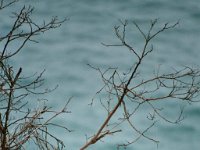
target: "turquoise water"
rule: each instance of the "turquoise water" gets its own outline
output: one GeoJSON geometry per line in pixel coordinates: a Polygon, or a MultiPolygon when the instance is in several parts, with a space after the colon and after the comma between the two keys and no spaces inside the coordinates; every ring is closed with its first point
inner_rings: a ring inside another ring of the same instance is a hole
{"type": "MultiPolygon", "coordinates": [[[[178,67],[185,65],[199,65],[200,52],[200,4],[199,0],[143,0],[139,1],[135,0],[59,0],[27,1],[26,4],[32,4],[35,8],[34,18],[38,21],[48,20],[52,16],[59,16],[61,19],[67,17],[70,19],[59,28],[37,37],[40,43],[27,45],[15,59],[16,68],[20,66],[24,67],[24,72],[29,74],[46,69],[44,77],[47,81],[45,86],[52,87],[59,85],[58,89],[45,97],[49,99],[49,104],[59,109],[68,98],[73,96],[73,100],[70,105],[71,114],[64,115],[57,119],[59,123],[64,124],[75,132],[69,133],[65,133],[61,130],[52,130],[65,141],[66,149],[74,150],[79,148],[85,143],[85,135],[90,136],[96,131],[104,118],[105,112],[103,108],[99,107],[97,102],[93,107],[88,106],[96,91],[101,87],[102,83],[97,72],[87,66],[88,63],[99,67],[106,68],[110,66],[118,67],[123,70],[128,68],[132,60],[129,52],[119,48],[106,48],[100,43],[116,43],[113,27],[119,24],[118,19],[127,19],[137,21],[144,29],[148,29],[148,24],[151,19],[159,18],[160,23],[180,21],[180,25],[172,31],[163,33],[161,36],[153,41],[155,50],[147,59],[143,66],[143,73],[147,76],[153,73],[160,63],[163,68],[178,67]]],[[[179,105],[177,102],[164,102],[160,104],[165,106],[167,113],[171,118],[175,117],[180,106],[185,106],[184,116],[186,117],[181,124],[174,125],[159,121],[156,126],[149,131],[149,135],[160,141],[158,146],[154,143],[143,138],[126,149],[147,150],[186,150],[190,149],[194,150],[198,150],[200,146],[199,139],[200,141],[200,104],[197,103],[189,105],[185,103],[179,105]]],[[[111,150],[116,149],[116,144],[124,142],[134,136],[125,126],[121,126],[125,133],[109,137],[90,148],[95,150],[106,149],[111,150]]],[[[135,116],[135,121],[138,126],[142,128],[149,122],[142,111],[135,116]]],[[[133,28],[133,35],[134,47],[140,47],[142,43],[141,38],[135,28],[133,28]]],[[[5,12],[1,17],[2,22],[0,27],[4,30],[8,29],[10,22],[5,12]]],[[[19,8],[16,4],[15,9],[19,8]]]]}

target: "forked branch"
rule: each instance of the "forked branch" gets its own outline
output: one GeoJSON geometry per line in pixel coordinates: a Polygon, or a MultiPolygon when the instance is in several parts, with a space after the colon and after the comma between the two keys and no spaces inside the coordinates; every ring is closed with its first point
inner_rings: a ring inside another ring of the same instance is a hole
{"type": "MultiPolygon", "coordinates": [[[[140,135],[130,142],[123,144],[117,145],[120,147],[125,147],[135,142],[142,137],[155,142],[158,143],[158,141],[144,134],[157,122],[155,121],[148,127],[144,131],[140,131],[133,123],[131,118],[139,109],[143,104],[148,103],[150,108],[154,110],[155,114],[156,114],[162,119],[168,122],[172,122],[165,117],[161,115],[159,110],[155,108],[151,101],[155,101],[167,99],[171,98],[192,101],[194,97],[198,96],[199,90],[199,80],[200,74],[198,69],[196,70],[190,67],[186,67],[182,70],[176,71],[172,73],[166,74],[157,75],[154,77],[147,80],[143,80],[139,83],[136,82],[138,73],[143,61],[144,61],[145,57],[153,51],[153,47],[149,47],[151,40],[157,36],[161,33],[167,30],[172,29],[178,25],[178,22],[170,25],[169,23],[164,24],[160,29],[155,29],[158,20],[153,20],[147,33],[145,33],[135,21],[133,23],[143,37],[145,41],[142,49],[138,50],[129,44],[126,40],[126,36],[127,32],[126,28],[128,24],[128,20],[124,22],[120,21],[121,25],[114,28],[117,37],[121,43],[119,44],[102,44],[109,47],[112,46],[121,46],[125,47],[132,52],[133,56],[136,56],[138,59],[133,66],[130,67],[130,71],[126,74],[124,74],[124,81],[120,76],[120,72],[116,69],[114,69],[114,72],[108,77],[107,71],[103,71],[99,68],[91,67],[96,69],[100,74],[105,85],[104,84],[103,88],[97,93],[100,94],[104,88],[108,95],[108,97],[112,96],[115,101],[115,103],[111,110],[104,105],[101,99],[101,103],[108,112],[108,115],[102,124],[94,135],[79,150],[83,150],[100,140],[111,132],[115,128],[120,124],[127,121],[131,129],[140,135]],[[121,122],[117,123],[116,127],[109,128],[109,124],[111,120],[116,113],[121,107],[122,106],[124,113],[124,117],[121,122]],[[129,113],[126,103],[131,102],[133,103],[133,111],[129,113]],[[157,96],[161,89],[166,89],[165,95],[157,96]],[[155,88],[145,89],[149,85],[153,85],[155,88]],[[139,103],[135,108],[134,103],[139,103]]],[[[176,122],[181,121],[181,115],[176,122]]],[[[109,97],[106,103],[110,103],[110,99],[109,97]]],[[[154,121],[154,116],[150,118],[154,121]]]]}

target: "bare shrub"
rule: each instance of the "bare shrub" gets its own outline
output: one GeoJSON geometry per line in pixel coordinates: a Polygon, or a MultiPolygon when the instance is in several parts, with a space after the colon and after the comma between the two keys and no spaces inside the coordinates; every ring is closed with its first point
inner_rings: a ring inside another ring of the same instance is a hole
{"type": "MultiPolygon", "coordinates": [[[[57,17],[53,17],[49,22],[44,21],[41,25],[34,22],[31,17],[34,9],[30,6],[23,6],[19,12],[12,13],[12,18],[10,19],[14,21],[8,33],[0,34],[0,43],[2,47],[0,57],[0,149],[5,150],[10,150],[27,149],[29,143],[33,143],[36,148],[43,149],[63,149],[64,143],[58,138],[52,134],[48,129],[49,126],[59,127],[69,131],[66,127],[52,122],[54,118],[63,113],[70,113],[67,110],[68,101],[62,110],[56,111],[54,110],[46,104],[45,100],[40,100],[34,99],[30,102],[33,103],[33,100],[38,103],[38,107],[33,107],[29,105],[30,100],[30,95],[38,95],[45,94],[50,92],[55,89],[41,89],[44,83],[44,79],[42,78],[43,72],[36,74],[32,76],[27,76],[23,75],[23,68],[15,68],[15,66],[11,65],[10,60],[21,51],[25,44],[29,42],[36,42],[33,37],[52,29],[59,27],[66,20],[59,21],[57,17]],[[15,42],[15,49],[10,46],[15,42]]],[[[5,9],[11,9],[13,4],[17,4],[18,0],[13,0],[9,1],[1,0],[0,3],[0,13],[5,9]]]]}
{"type": "MultiPolygon", "coordinates": [[[[83,150],[99,141],[108,135],[113,135],[118,132],[124,132],[118,127],[122,125],[127,124],[129,125],[125,127],[131,132],[138,134],[132,140],[118,145],[117,149],[124,148],[134,143],[142,137],[154,142],[156,143],[160,142],[151,137],[147,134],[148,130],[153,127],[159,118],[169,123],[179,123],[183,119],[182,112],[183,114],[183,109],[180,110],[180,114],[178,114],[177,119],[171,120],[166,116],[162,114],[162,109],[155,106],[154,102],[158,101],[171,100],[178,100],[191,102],[195,102],[195,98],[199,97],[199,83],[199,79],[200,73],[199,69],[191,68],[193,67],[186,66],[179,70],[174,69],[172,73],[166,73],[162,74],[158,70],[153,77],[149,77],[149,79],[143,79],[143,75],[139,73],[140,69],[143,65],[145,58],[153,52],[153,46],[150,42],[161,33],[165,31],[170,30],[177,26],[178,22],[172,24],[166,23],[161,27],[157,26],[159,20],[155,20],[151,21],[149,30],[145,33],[141,27],[135,22],[131,22],[141,34],[144,40],[143,48],[139,50],[127,42],[126,34],[132,31],[127,31],[128,21],[120,21],[120,26],[117,26],[114,28],[116,37],[120,41],[119,44],[102,44],[108,47],[125,47],[128,51],[130,56],[132,55],[135,62],[126,73],[121,72],[116,68],[109,68],[105,70],[89,65],[99,73],[102,79],[104,85],[97,93],[97,95],[103,92],[107,92],[107,99],[100,99],[100,102],[104,109],[106,110],[107,114],[104,121],[98,128],[96,133],[88,139],[81,149],[83,150]],[[141,109],[143,105],[147,106],[151,113],[147,114],[147,118],[152,122],[150,126],[146,127],[146,129],[142,130],[134,124],[134,117],[137,112],[141,109]],[[119,120],[115,122],[112,120],[118,112],[122,112],[121,116],[117,119],[119,120]],[[163,94],[159,94],[164,90],[163,94]]],[[[95,103],[93,99],[91,104],[95,103]]],[[[162,108],[166,108],[163,105],[162,108]]],[[[132,64],[133,62],[129,63],[132,64]]]]}
{"type": "MultiPolygon", "coordinates": [[[[88,141],[79,149],[83,150],[96,143],[109,135],[114,135],[119,132],[123,132],[120,126],[128,124],[126,127],[128,131],[137,133],[135,137],[126,143],[118,144],[117,149],[124,148],[134,143],[142,137],[154,142],[158,144],[158,140],[151,137],[146,133],[156,124],[158,118],[169,123],[179,123],[183,118],[183,109],[182,108],[174,121],[163,114],[161,108],[157,108],[154,102],[166,100],[176,100],[191,102],[195,102],[199,94],[199,82],[200,70],[187,66],[180,69],[174,69],[173,72],[163,73],[158,70],[153,76],[147,79],[142,76],[139,72],[143,65],[144,60],[153,52],[153,47],[150,42],[162,32],[172,29],[178,25],[178,22],[173,24],[166,23],[161,27],[157,25],[158,20],[152,20],[148,31],[144,32],[138,24],[132,21],[132,23],[140,33],[144,40],[143,49],[135,49],[127,40],[127,34],[131,31],[127,31],[128,21],[120,21],[120,25],[114,28],[116,36],[120,44],[102,44],[108,47],[122,47],[127,49],[129,54],[134,58],[135,62],[130,62],[130,68],[126,73],[122,72],[116,68],[109,68],[105,70],[89,65],[99,73],[104,85],[96,94],[100,94],[106,91],[107,99],[100,99],[100,103],[107,113],[107,115],[101,125],[94,125],[98,128],[95,134],[86,140],[88,141]],[[151,123],[149,126],[142,130],[134,124],[134,117],[138,111],[140,111],[144,105],[148,107],[147,109],[151,112],[147,116],[151,123]],[[116,122],[113,123],[114,116],[118,118],[116,122]],[[120,112],[122,116],[115,116],[120,112]],[[160,94],[160,91],[165,91],[160,94]]],[[[24,6],[19,11],[12,14],[13,23],[10,29],[7,33],[0,34],[1,53],[0,54],[0,149],[5,150],[13,150],[26,149],[30,147],[35,147],[42,150],[51,149],[64,149],[64,144],[61,139],[52,134],[49,129],[50,126],[62,128],[70,133],[70,130],[65,126],[53,123],[52,120],[62,113],[69,113],[67,107],[70,101],[70,98],[61,110],[56,111],[47,105],[45,99],[34,99],[38,105],[36,108],[29,105],[30,100],[30,95],[42,95],[50,92],[55,89],[43,89],[44,81],[42,77],[44,71],[38,74],[31,76],[27,76],[23,74],[23,67],[16,68],[9,62],[13,57],[19,53],[28,42],[32,42],[37,43],[34,37],[49,30],[59,27],[66,19],[60,21],[57,17],[53,17],[49,22],[44,21],[42,24],[37,24],[31,17],[34,10],[31,6],[24,6]],[[13,42],[15,46],[13,50],[13,42]]],[[[5,9],[10,8],[20,0],[0,0],[0,13],[5,9]]],[[[95,102],[93,99],[91,105],[95,102]]]]}

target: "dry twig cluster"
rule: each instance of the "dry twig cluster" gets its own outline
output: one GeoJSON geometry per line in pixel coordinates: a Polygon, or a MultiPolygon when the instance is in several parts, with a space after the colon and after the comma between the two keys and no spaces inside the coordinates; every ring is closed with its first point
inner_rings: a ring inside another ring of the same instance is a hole
{"type": "MultiPolygon", "coordinates": [[[[148,31],[144,32],[138,24],[134,22],[133,23],[144,39],[144,44],[142,49],[137,49],[127,42],[127,32],[128,21],[120,21],[121,25],[115,27],[115,33],[120,43],[118,44],[102,44],[108,47],[125,47],[133,57],[136,62],[132,65],[127,73],[122,73],[116,68],[109,68],[105,70],[89,65],[94,69],[97,70],[101,76],[104,85],[97,93],[97,95],[106,92],[108,98],[100,101],[101,105],[106,110],[107,115],[101,125],[97,126],[98,128],[97,132],[91,137],[87,141],[80,149],[83,150],[103,139],[106,135],[112,135],[119,132],[124,132],[118,127],[126,122],[129,130],[138,133],[136,137],[127,143],[119,144],[117,148],[125,148],[135,142],[142,137],[157,143],[159,142],[145,133],[154,126],[158,118],[170,123],[178,123],[183,119],[182,114],[182,109],[176,120],[172,121],[161,113],[161,109],[157,108],[154,104],[155,101],[167,100],[171,99],[192,102],[199,96],[199,81],[200,73],[199,69],[189,67],[185,67],[180,70],[175,70],[171,73],[161,74],[158,69],[154,76],[148,79],[138,80],[139,72],[145,58],[153,52],[153,47],[150,42],[161,33],[167,30],[172,29],[177,26],[178,22],[174,24],[164,24],[159,30],[157,26],[157,20],[152,20],[148,31]],[[148,114],[148,118],[153,123],[144,130],[140,130],[134,123],[134,115],[140,110],[143,105],[147,105],[151,109],[153,113],[148,114]],[[122,111],[122,115],[117,122],[111,124],[111,121],[118,111],[122,111]],[[160,91],[165,91],[161,96],[160,91]]],[[[43,72],[27,77],[23,75],[23,68],[17,68],[10,64],[10,59],[17,55],[28,42],[38,42],[32,38],[51,29],[59,27],[65,20],[59,21],[55,16],[48,22],[43,21],[43,24],[38,24],[32,20],[31,16],[34,10],[30,5],[29,7],[23,6],[20,11],[12,14],[13,24],[8,32],[0,35],[1,52],[0,57],[0,149],[5,150],[11,150],[26,149],[26,145],[33,145],[40,149],[64,149],[64,143],[58,138],[51,133],[48,129],[49,126],[60,127],[70,132],[68,128],[52,122],[54,118],[63,113],[70,113],[67,109],[70,99],[66,104],[61,111],[54,111],[46,105],[45,100],[38,101],[39,106],[35,108],[28,107],[29,101],[28,95],[35,95],[46,94],[53,90],[41,90],[44,81],[42,77],[43,72]],[[11,45],[15,42],[15,50],[11,45]]],[[[0,12],[18,2],[20,0],[0,0],[0,12]]]]}
{"type": "Polygon", "coordinates": [[[153,52],[153,47],[150,42],[161,33],[167,30],[172,29],[178,25],[178,22],[171,24],[167,23],[163,25],[159,30],[157,26],[158,19],[151,21],[149,29],[146,34],[136,22],[132,22],[132,23],[140,33],[144,40],[144,44],[142,49],[138,50],[128,43],[126,37],[127,32],[131,32],[132,31],[127,31],[128,21],[120,21],[121,25],[114,28],[116,36],[120,42],[119,44],[102,44],[108,47],[125,47],[132,54],[134,59],[136,58],[134,65],[132,65],[127,73],[122,73],[117,69],[113,68],[109,68],[105,70],[91,66],[94,69],[98,71],[102,79],[104,85],[97,93],[97,95],[103,92],[107,92],[107,99],[104,100],[100,99],[100,103],[107,112],[107,115],[104,121],[97,131],[92,137],[88,139],[86,143],[80,150],[83,150],[99,141],[103,138],[108,135],[112,135],[117,132],[122,132],[122,130],[118,129],[119,126],[126,122],[131,133],[131,130],[138,135],[132,140],[117,146],[119,150],[119,148],[125,148],[130,145],[134,143],[142,137],[154,142],[158,143],[159,141],[147,135],[146,132],[155,125],[158,117],[165,121],[171,123],[178,123],[183,119],[182,114],[183,110],[182,109],[176,120],[172,121],[166,116],[162,116],[162,110],[156,107],[153,102],[157,101],[174,99],[177,100],[185,100],[191,102],[199,95],[200,87],[200,83],[199,79],[200,75],[200,70],[189,67],[185,67],[180,70],[175,70],[171,73],[164,74],[160,74],[159,69],[154,77],[148,79],[144,79],[139,82],[142,76],[139,72],[143,62],[147,56],[153,52]],[[134,116],[140,109],[143,105],[147,105],[153,112],[152,114],[148,115],[148,119],[153,123],[144,130],[140,130],[134,123],[134,116]],[[114,123],[111,121],[115,114],[122,109],[123,115],[122,113],[123,118],[119,118],[119,121],[114,123]],[[160,96],[160,91],[164,91],[166,92],[160,96]]]}
{"type": "MultiPolygon", "coordinates": [[[[13,150],[26,149],[27,144],[33,142],[36,148],[43,149],[63,149],[64,143],[58,138],[51,133],[48,129],[49,125],[50,126],[60,127],[70,132],[66,127],[53,123],[52,120],[56,117],[62,113],[68,113],[67,108],[68,103],[59,111],[55,111],[50,107],[45,104],[45,100],[41,100],[33,99],[31,103],[34,101],[39,104],[37,108],[29,107],[29,101],[30,95],[36,95],[45,94],[50,92],[54,89],[45,89],[42,91],[42,86],[44,83],[44,79],[42,78],[43,72],[27,77],[23,75],[23,68],[16,69],[13,65],[10,64],[10,59],[16,55],[20,52],[26,43],[31,42],[36,42],[33,37],[49,30],[59,27],[65,20],[59,21],[56,17],[52,18],[49,22],[44,22],[40,25],[35,23],[31,18],[32,13],[34,9],[30,5],[29,7],[23,6],[19,12],[13,13],[11,18],[14,22],[9,31],[4,34],[0,34],[0,43],[2,47],[0,57],[0,149],[5,150],[13,150]],[[15,42],[15,49],[10,46],[15,42]]],[[[7,1],[1,0],[0,3],[0,13],[5,9],[10,7],[18,2],[18,0],[7,1]]]]}

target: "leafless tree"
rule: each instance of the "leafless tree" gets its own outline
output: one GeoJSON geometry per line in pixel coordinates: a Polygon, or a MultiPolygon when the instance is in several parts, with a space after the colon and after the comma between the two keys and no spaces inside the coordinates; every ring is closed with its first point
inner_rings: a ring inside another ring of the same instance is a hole
{"type": "MultiPolygon", "coordinates": [[[[43,89],[44,79],[42,78],[43,72],[36,74],[32,76],[28,76],[23,75],[23,68],[15,68],[15,66],[11,65],[10,60],[21,51],[25,44],[29,42],[38,42],[33,38],[36,36],[51,29],[59,27],[66,19],[59,21],[57,17],[53,17],[49,22],[44,21],[41,25],[34,22],[31,17],[34,9],[30,6],[23,6],[19,11],[12,14],[10,19],[14,22],[7,33],[1,33],[0,36],[1,51],[0,56],[0,150],[9,150],[30,149],[26,148],[30,143],[39,149],[63,149],[64,143],[58,138],[52,134],[48,129],[49,126],[59,127],[69,131],[66,127],[52,122],[52,118],[53,119],[62,113],[68,113],[67,107],[69,100],[65,105],[62,110],[56,111],[54,110],[45,103],[45,100],[33,100],[39,105],[35,107],[36,108],[28,106],[30,101],[30,95],[38,95],[48,93],[54,89],[43,89]],[[15,50],[11,45],[15,42],[15,50]]],[[[0,13],[6,9],[12,9],[13,4],[17,5],[19,0],[0,0],[0,13]]]]}
{"type": "MultiPolygon", "coordinates": [[[[96,133],[92,137],[88,138],[86,142],[80,149],[83,150],[103,139],[106,135],[112,135],[118,132],[124,131],[118,127],[124,124],[128,124],[128,129],[132,132],[137,133],[135,137],[130,141],[118,145],[117,149],[124,148],[134,143],[142,137],[154,142],[157,143],[159,142],[145,133],[154,126],[158,118],[159,118],[169,123],[179,123],[183,118],[182,114],[183,110],[182,108],[176,119],[172,121],[166,116],[162,114],[162,109],[157,108],[155,105],[155,101],[174,100],[178,100],[191,102],[195,102],[199,96],[200,84],[200,70],[187,66],[179,70],[175,69],[167,73],[163,73],[157,70],[155,74],[147,79],[142,77],[144,76],[139,73],[145,59],[149,55],[153,52],[153,48],[151,41],[161,33],[165,31],[170,30],[177,26],[179,22],[173,24],[167,23],[162,26],[158,26],[158,19],[151,21],[149,30],[145,33],[143,30],[136,22],[120,21],[120,26],[117,26],[114,28],[116,36],[119,41],[119,44],[102,44],[108,47],[125,47],[128,51],[130,56],[132,55],[135,62],[126,73],[122,72],[116,68],[109,68],[105,70],[89,65],[94,69],[98,71],[102,79],[104,85],[97,93],[97,95],[103,92],[107,92],[107,99],[100,99],[100,103],[107,112],[107,115],[101,125],[99,125],[96,133]],[[134,124],[134,117],[137,112],[141,109],[143,105],[146,105],[151,112],[152,113],[147,114],[147,118],[152,122],[145,130],[142,130],[134,124]],[[132,31],[127,30],[127,26],[131,24],[135,26],[137,30],[142,36],[144,40],[144,44],[142,49],[140,50],[136,48],[127,42],[127,33],[130,33],[132,31]],[[120,111],[123,117],[119,117],[117,121],[113,123],[113,120],[120,111]]],[[[91,104],[95,103],[93,99],[91,104]]]]}

